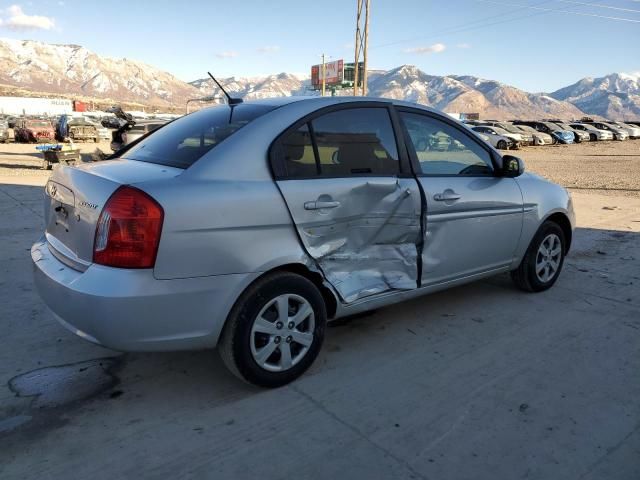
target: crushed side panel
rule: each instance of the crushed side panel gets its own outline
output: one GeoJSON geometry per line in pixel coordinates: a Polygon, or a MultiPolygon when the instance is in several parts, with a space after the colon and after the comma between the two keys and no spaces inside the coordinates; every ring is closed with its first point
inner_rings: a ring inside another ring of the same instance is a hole
{"type": "Polygon", "coordinates": [[[331,200],[340,202],[339,212],[326,212],[327,219],[303,224],[296,222],[303,242],[310,255],[316,259],[325,276],[345,302],[349,303],[361,298],[390,290],[404,290],[417,288],[417,277],[418,245],[420,237],[420,196],[415,179],[363,179],[350,189],[339,189],[331,196],[331,200]]]}

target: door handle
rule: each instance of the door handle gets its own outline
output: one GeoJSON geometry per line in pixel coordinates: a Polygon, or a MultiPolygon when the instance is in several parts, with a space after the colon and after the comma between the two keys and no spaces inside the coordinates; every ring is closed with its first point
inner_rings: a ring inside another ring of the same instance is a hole
{"type": "Polygon", "coordinates": [[[312,201],[303,203],[306,210],[314,210],[327,209],[336,208],[340,206],[340,202],[336,201],[312,201]]]}
{"type": "Polygon", "coordinates": [[[462,196],[452,191],[445,191],[445,192],[434,194],[433,199],[437,201],[452,201],[459,200],[462,196]]]}

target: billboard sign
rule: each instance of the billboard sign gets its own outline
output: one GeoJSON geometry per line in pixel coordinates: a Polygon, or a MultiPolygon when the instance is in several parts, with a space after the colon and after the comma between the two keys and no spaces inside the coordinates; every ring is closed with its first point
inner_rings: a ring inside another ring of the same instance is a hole
{"type": "MultiPolygon", "coordinates": [[[[324,73],[325,71],[325,82],[326,86],[343,84],[344,64],[343,60],[337,60],[335,61],[325,63],[324,73]]],[[[311,66],[311,75],[312,85],[315,87],[319,87],[322,82],[322,64],[318,65],[311,66]]]]}

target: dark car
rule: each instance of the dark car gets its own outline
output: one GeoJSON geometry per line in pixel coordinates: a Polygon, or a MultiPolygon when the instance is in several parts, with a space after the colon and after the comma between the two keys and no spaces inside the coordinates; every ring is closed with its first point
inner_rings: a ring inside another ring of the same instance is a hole
{"type": "Polygon", "coordinates": [[[50,121],[43,119],[34,119],[24,118],[22,119],[18,119],[15,124],[15,138],[16,142],[31,143],[45,143],[55,141],[55,132],[53,126],[50,121]]]}
{"type": "Polygon", "coordinates": [[[575,137],[573,131],[564,130],[554,123],[542,121],[531,121],[515,120],[511,122],[515,125],[526,125],[530,126],[538,131],[551,135],[556,141],[556,143],[569,144],[575,143],[573,142],[575,137]]]}
{"type": "MultiPolygon", "coordinates": [[[[167,123],[167,120],[157,119],[142,120],[134,118],[131,114],[125,112],[119,107],[113,107],[107,111],[114,114],[119,122],[120,126],[116,130],[112,132],[112,140],[110,146],[113,152],[116,152],[147,134],[159,128],[167,123]]],[[[110,129],[113,124],[114,118],[108,119],[108,117],[102,120],[102,125],[110,129]]]]}
{"type": "Polygon", "coordinates": [[[99,140],[97,125],[85,117],[76,117],[68,115],[61,116],[56,129],[56,138],[60,141],[65,141],[67,138],[73,141],[79,142],[88,141],[97,143],[99,140]]]}

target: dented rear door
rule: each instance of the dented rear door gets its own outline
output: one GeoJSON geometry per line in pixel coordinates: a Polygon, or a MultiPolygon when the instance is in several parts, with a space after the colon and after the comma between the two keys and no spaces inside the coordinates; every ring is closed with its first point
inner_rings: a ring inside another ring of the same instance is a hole
{"type": "Polygon", "coordinates": [[[276,181],[286,201],[302,243],[344,302],[350,303],[361,298],[393,290],[408,290],[416,288],[418,283],[418,248],[421,238],[421,198],[417,181],[410,175],[403,174],[396,141],[389,110],[385,107],[342,108],[315,117],[282,137],[277,149],[284,164],[283,175],[276,181]]]}

